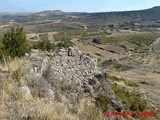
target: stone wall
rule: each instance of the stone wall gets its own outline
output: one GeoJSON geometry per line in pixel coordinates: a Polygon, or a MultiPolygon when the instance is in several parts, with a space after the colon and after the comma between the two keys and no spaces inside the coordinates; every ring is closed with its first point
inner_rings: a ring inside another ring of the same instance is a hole
{"type": "MultiPolygon", "coordinates": [[[[29,86],[33,86],[34,91],[38,90],[40,95],[45,97],[52,96],[53,96],[53,93],[60,89],[62,86],[62,92],[66,84],[70,84],[71,86],[68,92],[66,91],[63,92],[64,96],[72,96],[79,101],[90,99],[90,102],[94,103],[95,101],[95,97],[99,94],[103,94],[107,96],[112,101],[110,105],[111,110],[112,109],[116,109],[118,108],[123,109],[123,106],[121,102],[116,96],[107,80],[107,75],[102,69],[97,67],[97,58],[88,54],[81,53],[78,49],[71,47],[68,50],[64,49],[60,49],[57,53],[53,53],[43,52],[35,50],[32,50],[30,54],[26,63],[26,77],[28,81],[29,86]]],[[[68,102],[70,101],[68,98],[68,102]]]]}
{"type": "Polygon", "coordinates": [[[68,50],[64,49],[59,49],[61,50],[57,53],[40,52],[36,51],[32,51],[28,61],[27,68],[27,73],[29,73],[35,76],[44,76],[44,78],[46,78],[50,80],[53,79],[60,79],[58,80],[66,79],[73,80],[80,84],[88,80],[88,76],[89,77],[96,71],[97,67],[97,59],[89,54],[83,54],[77,49],[70,47],[68,50]]]}

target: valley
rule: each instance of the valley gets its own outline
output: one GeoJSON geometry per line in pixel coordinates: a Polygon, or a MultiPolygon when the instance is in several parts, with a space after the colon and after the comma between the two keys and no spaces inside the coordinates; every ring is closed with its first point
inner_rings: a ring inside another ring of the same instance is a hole
{"type": "Polygon", "coordinates": [[[0,15],[0,38],[13,26],[23,26],[26,38],[30,46],[30,52],[19,58],[3,58],[0,62],[0,95],[3,96],[0,100],[0,108],[7,111],[0,111],[3,115],[2,119],[13,117],[17,118],[32,119],[44,119],[47,115],[46,119],[58,119],[59,115],[61,119],[94,120],[95,116],[96,120],[101,119],[122,120],[145,119],[142,117],[129,117],[125,118],[121,117],[113,117],[107,118],[105,115],[106,110],[125,111],[136,111],[140,110],[145,111],[153,111],[157,113],[157,117],[150,117],[151,120],[156,120],[160,119],[160,7],[158,6],[150,9],[135,11],[113,12],[96,13],[70,12],[64,12],[59,10],[53,11],[44,11],[36,13],[20,14],[5,14],[0,15]],[[39,49],[37,43],[47,40],[52,44],[50,51],[39,49]],[[8,112],[13,112],[13,115],[8,115],[8,112]],[[18,112],[18,115],[14,112],[15,108],[18,112]],[[29,109],[33,105],[33,110],[29,109]],[[96,111],[96,116],[92,114],[96,111]],[[50,107],[50,105],[54,107],[54,109],[50,107]],[[42,108],[47,109],[41,111],[42,108]],[[61,46],[67,46],[66,48],[61,46]],[[25,91],[30,91],[25,93],[25,91]],[[31,113],[35,110],[33,114],[31,113]]]}

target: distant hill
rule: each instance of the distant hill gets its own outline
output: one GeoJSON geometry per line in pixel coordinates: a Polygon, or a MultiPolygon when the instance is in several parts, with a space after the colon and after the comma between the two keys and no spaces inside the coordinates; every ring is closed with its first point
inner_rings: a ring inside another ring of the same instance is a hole
{"type": "Polygon", "coordinates": [[[138,21],[138,22],[142,21],[146,21],[150,20],[152,21],[159,20],[160,18],[160,6],[157,6],[149,9],[133,11],[114,12],[106,12],[94,13],[76,12],[65,12],[58,10],[49,10],[35,13],[31,14],[27,13],[1,13],[2,16],[1,19],[8,19],[8,21],[12,19],[15,20],[23,22],[29,21],[32,19],[30,18],[35,19],[39,17],[41,17],[45,19],[59,19],[59,18],[63,19],[67,17],[68,16],[72,16],[72,15],[76,16],[80,16],[84,19],[97,19],[106,20],[110,22],[119,21],[138,21]],[[22,18],[24,18],[25,19],[21,21],[22,18]]]}
{"type": "Polygon", "coordinates": [[[90,15],[86,17],[89,19],[98,19],[105,22],[106,20],[109,23],[124,22],[136,22],[140,23],[148,21],[156,21],[160,20],[160,6],[156,6],[158,7],[155,7],[148,9],[143,10],[131,11],[114,12],[109,12],[95,13],[88,14],[90,15]]]}
{"type": "Polygon", "coordinates": [[[64,12],[59,10],[51,11],[44,11],[37,13],[35,13],[29,16],[35,17],[39,17],[39,16],[43,17],[42,14],[45,14],[45,17],[43,18],[52,19],[60,19],[58,18],[64,19],[68,17],[69,16],[77,16],[81,17],[78,19],[85,21],[85,22],[91,19],[89,22],[92,22],[92,20],[97,22],[96,20],[113,23],[118,22],[127,22],[131,21],[136,22],[153,21],[155,21],[160,20],[160,6],[157,6],[149,9],[133,11],[129,11],[115,12],[104,12],[94,13],[76,12],[64,12]]]}
{"type": "MultiPolygon", "coordinates": [[[[63,22],[60,24],[58,24],[55,26],[51,28],[51,27],[49,24],[48,28],[49,26],[51,29],[50,30],[64,29],[66,24],[64,24],[64,22],[67,22],[67,24],[71,23],[81,23],[87,25],[88,28],[98,29],[101,28],[106,28],[107,26],[112,27],[117,27],[127,29],[125,28],[138,26],[141,27],[160,27],[160,6],[157,6],[152,8],[143,10],[128,11],[114,12],[100,12],[96,13],[76,12],[65,12],[58,10],[49,10],[35,13],[29,14],[1,14],[0,17],[0,22],[1,24],[5,24],[8,22],[13,21],[22,24],[31,23],[35,24],[34,23],[42,21],[45,23],[44,21],[60,20],[63,22]]],[[[71,26],[73,25],[68,25],[72,27],[70,28],[75,28],[71,26]]],[[[75,27],[76,29],[78,28],[79,30],[79,27],[75,27]]]]}

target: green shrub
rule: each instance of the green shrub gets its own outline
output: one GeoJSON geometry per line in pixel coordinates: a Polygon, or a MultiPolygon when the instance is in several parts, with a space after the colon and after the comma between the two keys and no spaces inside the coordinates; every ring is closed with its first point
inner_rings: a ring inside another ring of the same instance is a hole
{"type": "Polygon", "coordinates": [[[73,90],[76,90],[77,88],[77,84],[73,82],[71,82],[71,83],[67,81],[63,82],[65,81],[62,82],[59,84],[60,88],[61,91],[65,92],[69,92],[73,90]]]}
{"type": "Polygon", "coordinates": [[[9,31],[2,36],[0,44],[0,52],[4,55],[6,56],[17,57],[15,56],[20,57],[24,55],[29,51],[29,44],[27,40],[26,39],[26,35],[23,30],[23,27],[19,27],[15,28],[13,26],[9,31]]]}
{"type": "Polygon", "coordinates": [[[48,50],[46,51],[54,50],[54,48],[50,41],[48,39],[48,34],[40,34],[39,37],[40,35],[40,39],[37,44],[35,44],[33,48],[37,49],[41,49],[43,51],[48,50]]]}
{"type": "Polygon", "coordinates": [[[62,48],[62,47],[66,48],[70,48],[68,47],[73,46],[73,42],[71,41],[69,40],[71,39],[67,39],[64,37],[60,40],[60,44],[59,42],[57,46],[59,47],[57,48],[62,48]]]}
{"type": "Polygon", "coordinates": [[[55,100],[59,102],[63,101],[62,100],[59,92],[57,91],[56,90],[54,97],[55,100]]]}
{"type": "Polygon", "coordinates": [[[53,47],[49,40],[39,40],[36,46],[38,46],[35,48],[40,49],[43,51],[48,50],[46,51],[51,51],[49,50],[53,49],[53,47]]]}
{"type": "Polygon", "coordinates": [[[102,95],[101,93],[97,95],[96,100],[97,106],[101,108],[103,111],[107,110],[108,103],[109,105],[111,102],[111,100],[103,94],[102,95]]]}
{"type": "Polygon", "coordinates": [[[139,111],[141,111],[150,110],[154,108],[152,107],[148,104],[147,103],[147,102],[141,99],[139,94],[134,93],[130,92],[125,89],[115,85],[112,85],[112,88],[116,95],[122,102],[123,103],[126,110],[129,110],[134,112],[139,111]]]}
{"type": "Polygon", "coordinates": [[[84,108],[84,112],[83,110],[79,115],[79,119],[82,120],[102,120],[103,118],[103,116],[99,108],[98,108],[94,106],[87,106],[84,108]]]}
{"type": "Polygon", "coordinates": [[[59,49],[63,47],[64,48],[70,48],[68,47],[73,46],[73,42],[71,42],[71,37],[65,32],[59,32],[58,34],[54,35],[54,37],[55,41],[59,41],[59,44],[58,42],[57,46],[59,49]]]}
{"type": "Polygon", "coordinates": [[[129,102],[131,103],[130,106],[130,110],[133,111],[139,111],[137,110],[141,111],[144,111],[146,107],[146,102],[145,102],[141,100],[140,99],[140,98],[136,96],[137,97],[132,97],[131,101],[129,102]]]}
{"type": "Polygon", "coordinates": [[[23,75],[21,71],[19,70],[17,70],[13,72],[12,77],[14,79],[18,81],[20,81],[20,80],[23,75]]]}

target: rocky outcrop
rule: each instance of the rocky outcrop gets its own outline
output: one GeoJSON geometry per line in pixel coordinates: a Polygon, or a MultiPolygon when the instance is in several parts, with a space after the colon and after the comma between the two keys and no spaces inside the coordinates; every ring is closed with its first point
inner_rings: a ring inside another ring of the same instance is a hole
{"type": "Polygon", "coordinates": [[[97,62],[96,58],[91,57],[89,54],[81,54],[79,50],[70,47],[68,50],[62,49],[58,52],[58,54],[51,53],[47,53],[35,51],[32,52],[28,61],[28,63],[26,66],[28,75],[41,76],[42,76],[49,81],[51,81],[54,79],[63,80],[61,79],[66,79],[73,80],[80,84],[83,83],[88,80],[88,77],[94,73],[96,69],[97,63],[97,62]]]}
{"type": "Polygon", "coordinates": [[[29,86],[22,86],[24,87],[20,87],[18,93],[19,91],[19,95],[21,92],[21,94],[23,98],[23,99],[30,100],[32,99],[32,96],[29,88],[27,87],[29,86]]]}
{"type": "Polygon", "coordinates": [[[45,97],[53,97],[55,92],[57,92],[57,85],[64,93],[62,94],[65,94],[65,90],[69,90],[65,96],[67,97],[70,93],[70,95],[74,95],[74,98],[77,98],[77,101],[81,101],[84,98],[91,98],[92,103],[94,103],[95,99],[96,96],[101,93],[108,97],[111,101],[109,108],[119,110],[121,111],[123,108],[123,106],[121,102],[116,96],[112,90],[107,80],[107,74],[101,69],[97,67],[97,58],[89,54],[85,54],[80,52],[77,48],[70,47],[69,49],[61,49],[56,53],[51,53],[32,50],[30,54],[26,63],[26,77],[28,80],[29,85],[35,90],[33,91],[39,91],[40,96],[45,97]]]}

